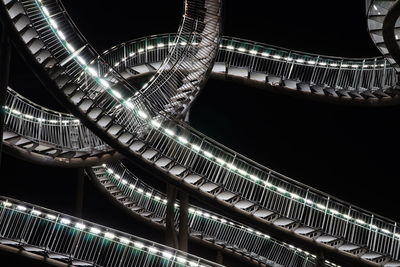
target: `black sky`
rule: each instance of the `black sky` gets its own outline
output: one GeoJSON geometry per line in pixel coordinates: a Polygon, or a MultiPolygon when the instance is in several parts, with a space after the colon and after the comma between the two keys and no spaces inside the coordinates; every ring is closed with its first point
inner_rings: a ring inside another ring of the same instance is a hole
{"type": "MultiPolygon", "coordinates": [[[[274,94],[232,83],[210,80],[192,110],[191,123],[197,129],[228,146],[261,163],[309,185],[367,209],[396,220],[400,220],[400,215],[396,206],[398,195],[396,183],[399,177],[398,155],[400,130],[399,125],[400,107],[380,108],[358,108],[317,102],[274,94]]],[[[362,0],[332,1],[269,1],[265,0],[225,1],[224,22],[224,34],[304,51],[329,55],[353,57],[369,57],[380,55],[368,36],[365,15],[365,4],[362,0]]],[[[181,1],[131,1],[115,0],[111,2],[64,0],[65,5],[81,31],[99,52],[121,42],[147,35],[177,31],[182,7],[181,1]]],[[[73,214],[76,171],[47,168],[30,164],[7,156],[2,166],[0,194],[11,196],[73,214]]],[[[98,222],[114,226],[127,231],[145,233],[142,227],[130,228],[131,222],[103,198],[88,183],[86,187],[85,217],[98,222]],[[104,208],[100,213],[97,203],[101,203],[104,208]]],[[[48,94],[14,52],[11,86],[24,95],[48,107],[64,110],[48,94]]]]}

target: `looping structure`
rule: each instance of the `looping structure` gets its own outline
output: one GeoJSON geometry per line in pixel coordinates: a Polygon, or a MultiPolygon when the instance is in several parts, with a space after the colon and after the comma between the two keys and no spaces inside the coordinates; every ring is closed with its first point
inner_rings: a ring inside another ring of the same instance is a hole
{"type": "MultiPolygon", "coordinates": [[[[6,90],[4,142],[6,151],[35,163],[69,168],[86,167],[86,174],[107,197],[131,215],[152,227],[168,231],[169,206],[177,212],[173,226],[179,226],[183,203],[170,203],[164,194],[143,182],[118,160],[125,158],[133,164],[145,168],[163,181],[202,201],[209,203],[226,214],[222,215],[189,205],[187,212],[190,240],[261,266],[400,266],[400,228],[398,223],[345,202],[294,180],[257,163],[222,145],[192,128],[183,120],[209,77],[244,82],[248,85],[288,94],[295,94],[317,100],[353,105],[396,105],[399,101],[398,77],[400,57],[398,38],[400,4],[396,1],[366,0],[369,33],[384,57],[359,59],[330,57],[289,50],[238,38],[222,36],[221,16],[222,0],[185,0],[183,17],[177,33],[144,37],[115,46],[100,54],[88,42],[78,29],[59,0],[2,0],[0,7],[1,23],[6,28],[14,44],[44,85],[72,114],[65,114],[42,107],[25,98],[10,88],[6,90]]],[[[19,251],[52,261],[77,266],[221,266],[192,255],[98,225],[13,199],[0,197],[0,248],[19,251]]]]}

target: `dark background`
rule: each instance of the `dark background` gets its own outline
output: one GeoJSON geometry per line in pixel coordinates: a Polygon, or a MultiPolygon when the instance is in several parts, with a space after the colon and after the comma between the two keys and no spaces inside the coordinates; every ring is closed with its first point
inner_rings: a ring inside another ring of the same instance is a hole
{"type": "MultiPolygon", "coordinates": [[[[399,166],[397,161],[400,131],[398,120],[400,113],[399,107],[374,108],[353,107],[322,103],[271,93],[258,89],[245,87],[234,83],[210,80],[192,109],[191,124],[197,129],[233,149],[261,163],[297,180],[366,209],[399,221],[400,215],[397,207],[399,166]]],[[[367,32],[365,4],[362,0],[342,1],[268,1],[264,0],[230,1],[224,0],[224,34],[303,51],[336,56],[359,57],[370,57],[379,55],[367,32]]],[[[131,1],[115,0],[111,2],[64,0],[65,5],[81,31],[99,52],[121,42],[147,35],[177,31],[183,1],[131,1]]],[[[52,168],[33,165],[6,155],[1,166],[0,194],[26,201],[71,214],[75,213],[74,202],[78,170],[52,168]]],[[[140,223],[133,220],[111,204],[88,181],[85,186],[84,218],[162,242],[162,234],[148,229],[140,223]]],[[[59,110],[63,110],[40,84],[16,53],[13,53],[10,86],[27,97],[45,106],[59,110]]],[[[193,247],[192,252],[211,255],[204,250],[193,247]]],[[[155,178],[144,176],[148,181],[155,178]]]]}

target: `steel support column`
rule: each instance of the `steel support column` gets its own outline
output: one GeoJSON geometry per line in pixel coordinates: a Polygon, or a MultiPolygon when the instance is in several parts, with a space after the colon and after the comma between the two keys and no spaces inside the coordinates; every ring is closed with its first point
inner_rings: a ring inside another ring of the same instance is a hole
{"type": "Polygon", "coordinates": [[[323,267],[327,266],[325,264],[325,259],[323,253],[319,253],[317,256],[316,261],[316,267],[323,267]]]}
{"type": "Polygon", "coordinates": [[[190,109],[186,112],[184,120],[187,124],[191,125],[190,124],[190,109]]]}
{"type": "Polygon", "coordinates": [[[188,226],[189,220],[188,215],[189,215],[188,211],[189,207],[189,196],[186,192],[180,191],[179,194],[180,203],[179,224],[179,249],[186,252],[188,251],[189,225],[188,226]]]}
{"type": "Polygon", "coordinates": [[[223,265],[223,254],[221,250],[217,250],[216,255],[216,257],[215,262],[219,264],[223,265]]]}
{"type": "Polygon", "coordinates": [[[81,169],[78,169],[77,190],[76,193],[76,204],[75,208],[76,212],[76,217],[82,218],[83,214],[83,210],[84,192],[84,185],[85,173],[84,168],[79,168],[81,169]]]}
{"type": "Polygon", "coordinates": [[[7,87],[9,82],[10,62],[11,58],[11,46],[7,28],[3,24],[1,28],[0,59],[0,166],[1,168],[2,153],[3,137],[3,133],[5,125],[5,110],[3,107],[5,106],[6,98],[7,87]]]}
{"type": "Polygon", "coordinates": [[[176,231],[175,226],[175,208],[174,206],[176,199],[177,190],[175,186],[168,184],[167,185],[167,198],[166,219],[166,245],[173,248],[178,248],[178,240],[176,231]]]}

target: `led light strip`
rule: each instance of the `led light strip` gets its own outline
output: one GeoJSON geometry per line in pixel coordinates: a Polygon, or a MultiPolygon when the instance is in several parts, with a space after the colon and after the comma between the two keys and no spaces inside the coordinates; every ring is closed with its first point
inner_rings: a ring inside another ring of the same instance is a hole
{"type": "MultiPolygon", "coordinates": [[[[278,54],[271,55],[270,53],[266,52],[259,52],[253,49],[249,50],[243,47],[236,48],[236,50],[242,53],[246,53],[247,52],[252,55],[260,55],[264,57],[271,57],[274,59],[283,59],[290,62],[294,60],[297,63],[303,64],[306,63],[310,65],[314,65],[318,63],[313,60],[295,59],[291,57],[283,57],[278,54]]],[[[370,65],[366,64],[363,65],[355,64],[331,63],[325,62],[319,62],[318,65],[323,66],[337,67],[346,68],[351,68],[356,69],[361,67],[366,68],[371,68],[384,67],[386,64],[379,64],[381,65],[373,64],[370,65]]],[[[123,58],[115,63],[114,66],[117,67],[119,66],[129,58],[133,57],[138,54],[145,52],[144,48],[136,50],[136,52],[131,52],[127,58],[123,58]]],[[[219,48],[225,48],[229,50],[235,50],[234,46],[230,45],[225,46],[221,44],[219,48]]],[[[146,50],[153,50],[155,47],[152,45],[148,46],[144,46],[146,50]]],[[[157,48],[162,48],[166,45],[163,43],[157,44],[157,48]]],[[[173,46],[177,43],[169,43],[169,46],[173,46]]],[[[193,41],[192,45],[197,45],[197,43],[193,41]]],[[[112,71],[110,69],[107,75],[112,71]]],[[[107,51],[103,52],[106,53],[107,51]]],[[[184,44],[179,44],[182,45],[184,44]]]]}
{"type": "MultiPolygon", "coordinates": [[[[230,221],[226,219],[192,207],[188,208],[188,212],[194,216],[199,216],[206,220],[213,220],[219,223],[228,224],[233,227],[238,228],[266,239],[270,239],[270,236],[262,233],[249,227],[246,227],[240,224],[230,221]]],[[[167,199],[154,194],[154,192],[146,191],[139,187],[137,187],[133,184],[124,179],[121,179],[120,175],[116,174],[114,170],[110,168],[108,168],[106,164],[102,164],[102,166],[105,170],[107,174],[111,179],[116,179],[117,183],[120,182],[131,191],[135,191],[146,198],[151,199],[157,202],[160,202],[166,205],[168,203],[167,199]]],[[[284,242],[279,242],[282,244],[293,249],[307,257],[312,256],[310,257],[316,258],[316,255],[310,253],[299,248],[293,246],[284,242]]],[[[333,266],[340,266],[326,260],[325,262],[333,266]]],[[[181,205],[175,202],[174,207],[177,208],[181,205]]]]}
{"type": "Polygon", "coordinates": [[[11,202],[8,200],[1,202],[4,207],[8,209],[14,209],[20,212],[29,213],[34,216],[46,219],[51,221],[56,222],[69,227],[73,227],[78,230],[84,232],[90,233],[119,243],[123,245],[129,245],[134,247],[140,250],[145,251],[159,257],[166,259],[170,261],[175,261],[181,264],[185,264],[189,266],[198,267],[207,267],[207,265],[200,264],[196,262],[191,261],[183,257],[175,256],[172,251],[161,250],[156,247],[152,245],[146,245],[139,241],[133,241],[127,237],[119,236],[113,233],[108,230],[102,230],[94,226],[89,226],[81,222],[77,221],[72,221],[71,219],[52,214],[53,213],[43,212],[35,208],[28,208],[25,206],[11,202]]]}
{"type": "MultiPolygon", "coordinates": [[[[268,183],[268,187],[273,188],[280,194],[285,197],[290,197],[296,201],[301,202],[299,203],[304,203],[313,208],[318,208],[319,210],[327,212],[341,219],[345,219],[349,221],[352,221],[364,227],[369,226],[371,230],[380,231],[387,235],[391,235],[399,239],[400,239],[400,234],[396,233],[393,233],[387,229],[381,228],[375,225],[366,223],[365,221],[360,219],[354,218],[346,214],[341,213],[336,210],[332,209],[328,209],[325,205],[314,202],[308,199],[303,198],[296,194],[288,192],[288,191],[280,187],[277,187],[265,181],[264,184],[268,183]]],[[[116,180],[120,180],[120,176],[114,173],[112,169],[108,168],[106,164],[101,165],[103,166],[108,174],[113,176],[116,180]]],[[[163,201],[163,203],[167,203],[167,199],[159,199],[158,195],[157,198],[153,198],[157,201],[163,201]]],[[[127,186],[131,189],[135,189],[135,185],[130,184],[126,181],[127,186]]],[[[225,219],[217,217],[216,221],[218,220],[224,223],[225,222],[221,221],[225,219]]],[[[139,193],[144,193],[143,189],[139,188],[139,193]]],[[[192,213],[196,213],[197,211],[193,209],[192,213]]],[[[200,214],[202,213],[197,213],[200,214]]],[[[239,226],[241,225],[236,225],[239,226]]]]}
{"type": "MultiPolygon", "coordinates": [[[[219,48],[224,48],[228,50],[228,51],[232,51],[236,50],[242,53],[248,53],[252,55],[258,55],[264,57],[270,57],[274,59],[280,60],[282,59],[290,62],[294,60],[296,62],[301,64],[305,64],[306,63],[310,65],[314,65],[317,64],[317,61],[313,60],[309,60],[307,61],[303,59],[295,59],[291,57],[284,57],[278,54],[271,54],[268,52],[260,52],[256,50],[252,49],[253,50],[249,50],[243,47],[236,47],[232,45],[227,45],[225,46],[221,44],[219,48]]],[[[377,64],[372,64],[370,65],[366,64],[362,65],[356,64],[346,64],[338,63],[318,62],[318,64],[318,65],[323,66],[339,67],[346,68],[351,68],[356,69],[361,67],[365,68],[369,68],[384,67],[385,65],[386,64],[375,65],[377,64]]],[[[284,51],[280,52],[286,53],[288,53],[284,51]]]]}
{"type": "Polygon", "coordinates": [[[70,124],[75,126],[80,125],[80,121],[77,119],[64,120],[60,120],[50,119],[50,120],[37,117],[35,117],[29,114],[25,114],[16,109],[12,109],[7,106],[4,106],[4,109],[11,115],[18,116],[18,117],[27,119],[33,121],[43,122],[47,122],[51,124],[60,124],[60,123],[64,125],[70,124]]]}
{"type": "MultiPolygon", "coordinates": [[[[152,45],[146,46],[143,48],[138,49],[135,51],[130,52],[127,57],[122,58],[121,60],[114,63],[114,67],[117,67],[131,58],[145,52],[145,51],[154,50],[154,48],[163,48],[165,49],[166,44],[162,43],[158,43],[156,47],[152,45]]],[[[169,42],[168,46],[175,46],[179,45],[183,46],[187,44],[183,42],[182,42],[178,44],[169,42]]],[[[108,73],[104,76],[107,77],[112,71],[112,69],[109,69],[108,73]]],[[[196,46],[198,43],[194,41],[193,40],[192,45],[196,46]]],[[[108,52],[107,50],[102,53],[105,54],[108,52]]],[[[153,76],[149,82],[151,82],[154,77],[155,76],[153,76]]],[[[81,73],[82,76],[85,73],[81,73]]],[[[143,41],[144,40],[140,41],[143,42],[143,41]]]]}

